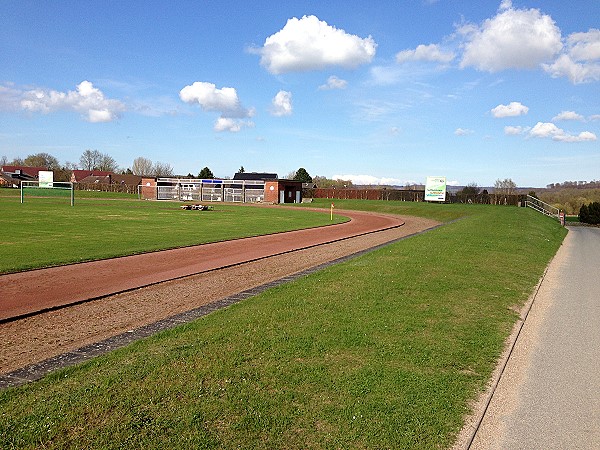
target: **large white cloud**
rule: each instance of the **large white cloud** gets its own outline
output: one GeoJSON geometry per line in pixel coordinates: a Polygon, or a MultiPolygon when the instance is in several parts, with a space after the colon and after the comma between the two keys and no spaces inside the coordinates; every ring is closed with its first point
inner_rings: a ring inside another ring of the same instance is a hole
{"type": "Polygon", "coordinates": [[[253,108],[247,109],[242,106],[235,89],[230,87],[217,88],[215,84],[207,82],[196,82],[184,87],[179,94],[181,100],[186,103],[193,104],[199,104],[202,110],[209,112],[220,112],[221,116],[217,120],[214,126],[214,130],[220,132],[224,131],[237,132],[246,127],[250,127],[255,126],[253,122],[247,120],[243,120],[254,116],[255,111],[253,108]]]}
{"type": "Polygon", "coordinates": [[[485,20],[481,26],[467,25],[461,27],[458,31],[465,36],[464,53],[460,64],[462,68],[472,66],[482,71],[495,72],[507,69],[533,69],[538,67],[542,64],[553,60],[563,47],[560,30],[549,15],[542,14],[539,9],[513,9],[511,1],[503,1],[497,15],[490,19],[485,20]]]}
{"type": "Polygon", "coordinates": [[[578,142],[593,141],[597,140],[597,136],[594,133],[587,131],[582,132],[577,135],[573,135],[566,132],[552,123],[547,123],[539,122],[530,130],[529,134],[531,137],[542,138],[550,138],[556,141],[565,142],[578,142]]]}
{"type": "Polygon", "coordinates": [[[513,117],[527,114],[529,108],[519,102],[512,102],[507,105],[500,104],[491,110],[492,115],[496,118],[513,117]]]}
{"type": "Polygon", "coordinates": [[[362,64],[369,63],[375,55],[377,45],[371,36],[364,38],[349,34],[326,23],[311,15],[298,18],[291,18],[281,30],[267,38],[262,48],[254,51],[262,56],[260,62],[271,74],[278,74],[316,70],[320,70],[332,66],[340,66],[346,68],[355,68],[362,64]]]}
{"type": "Polygon", "coordinates": [[[580,32],[571,34],[567,39],[566,52],[562,54],[552,63],[543,65],[544,69],[554,77],[567,77],[572,83],[576,84],[595,81],[600,81],[600,30],[596,29],[592,29],[587,32],[580,32]]]}
{"type": "Polygon", "coordinates": [[[90,81],[82,81],[74,91],[64,92],[41,88],[25,90],[14,87],[3,86],[0,90],[0,105],[4,108],[49,114],[58,111],[72,111],[81,114],[85,121],[95,123],[115,121],[126,108],[125,104],[118,100],[106,98],[102,91],[97,88],[90,81]]]}
{"type": "Polygon", "coordinates": [[[398,63],[402,63],[410,61],[422,61],[444,63],[450,63],[455,58],[455,54],[452,52],[443,52],[438,44],[430,44],[428,45],[419,45],[413,50],[403,50],[396,54],[396,60],[398,63]]]}

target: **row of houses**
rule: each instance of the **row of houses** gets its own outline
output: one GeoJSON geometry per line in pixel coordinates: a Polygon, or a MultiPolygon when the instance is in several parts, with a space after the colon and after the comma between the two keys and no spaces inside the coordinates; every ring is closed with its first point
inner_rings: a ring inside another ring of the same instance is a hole
{"type": "MultiPolygon", "coordinates": [[[[73,183],[79,183],[85,185],[92,184],[124,184],[137,187],[141,183],[142,177],[136,175],[118,174],[106,171],[90,170],[73,170],[69,181],[73,183]]],[[[22,181],[38,181],[40,171],[50,171],[45,167],[16,166],[8,165],[6,166],[0,166],[0,186],[5,187],[12,187],[19,188],[22,181]]]]}
{"type": "MultiPolygon", "coordinates": [[[[302,182],[290,180],[279,180],[276,173],[236,173],[232,179],[197,179],[180,177],[156,178],[93,170],[73,170],[70,179],[77,190],[100,190],[138,193],[142,199],[221,202],[239,202],[300,203],[302,199],[302,182]]],[[[0,171],[0,186],[19,188],[22,181],[38,181],[40,172],[49,170],[42,167],[10,166],[1,166],[0,171]]]]}

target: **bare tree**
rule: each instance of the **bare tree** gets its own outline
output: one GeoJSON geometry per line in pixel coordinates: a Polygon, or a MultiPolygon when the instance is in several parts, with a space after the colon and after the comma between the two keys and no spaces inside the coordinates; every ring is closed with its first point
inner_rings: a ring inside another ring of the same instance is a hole
{"type": "Polygon", "coordinates": [[[80,165],[83,170],[97,170],[101,159],[103,155],[97,150],[92,150],[88,149],[83,152],[80,158],[80,165]]]}
{"type": "Polygon", "coordinates": [[[494,186],[494,190],[496,194],[505,195],[511,195],[516,194],[516,189],[517,187],[515,182],[512,179],[508,178],[503,180],[497,179],[494,186]]]}
{"type": "Polygon", "coordinates": [[[119,168],[117,162],[112,157],[107,154],[102,154],[98,162],[96,169],[101,171],[112,172],[117,172],[119,168]]]}
{"type": "Polygon", "coordinates": [[[152,171],[155,177],[169,177],[173,176],[173,169],[171,165],[167,163],[156,162],[153,167],[152,171]]]}
{"type": "Polygon", "coordinates": [[[153,175],[153,164],[151,160],[147,158],[143,157],[138,157],[134,159],[132,167],[132,171],[134,175],[144,176],[148,176],[153,175]]]}

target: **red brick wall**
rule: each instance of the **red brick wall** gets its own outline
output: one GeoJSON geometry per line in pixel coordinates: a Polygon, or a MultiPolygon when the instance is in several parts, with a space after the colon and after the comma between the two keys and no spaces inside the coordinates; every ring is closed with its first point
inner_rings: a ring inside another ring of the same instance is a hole
{"type": "Polygon", "coordinates": [[[156,200],[157,198],[156,180],[153,178],[142,178],[141,186],[142,185],[141,191],[141,195],[143,199],[151,199],[156,200]]]}
{"type": "Polygon", "coordinates": [[[279,183],[276,181],[265,181],[265,190],[264,201],[270,203],[279,203],[279,183]]]}

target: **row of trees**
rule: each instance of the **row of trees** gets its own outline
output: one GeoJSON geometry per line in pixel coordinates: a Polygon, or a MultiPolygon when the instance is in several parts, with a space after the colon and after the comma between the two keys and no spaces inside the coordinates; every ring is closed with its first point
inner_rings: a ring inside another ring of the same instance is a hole
{"type": "Polygon", "coordinates": [[[38,153],[29,155],[25,158],[16,158],[10,162],[6,156],[0,157],[0,165],[5,166],[10,165],[14,166],[43,167],[48,169],[54,171],[54,177],[56,181],[69,181],[72,170],[90,170],[146,176],[166,177],[173,176],[173,169],[170,164],[159,162],[153,162],[147,158],[139,157],[134,160],[131,168],[120,169],[114,158],[107,154],[95,150],[87,149],[82,154],[79,159],[79,163],[66,162],[65,164],[61,165],[56,157],[48,153],[38,153]]]}
{"type": "Polygon", "coordinates": [[[549,189],[559,189],[570,188],[585,189],[589,189],[600,188],[600,181],[593,180],[589,182],[587,181],[565,181],[561,183],[552,183],[546,186],[549,189]]]}

